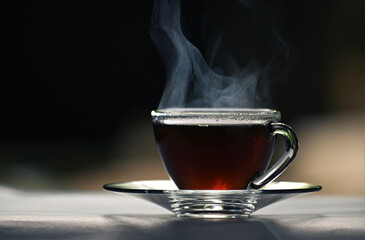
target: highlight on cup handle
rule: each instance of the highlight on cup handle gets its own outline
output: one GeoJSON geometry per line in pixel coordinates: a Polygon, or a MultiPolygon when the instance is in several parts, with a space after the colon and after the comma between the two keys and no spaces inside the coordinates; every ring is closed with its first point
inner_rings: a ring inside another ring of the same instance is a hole
{"type": "Polygon", "coordinates": [[[298,149],[298,140],[296,135],[294,131],[287,125],[282,123],[270,122],[269,125],[270,129],[270,133],[274,136],[279,135],[283,136],[286,144],[286,149],[282,156],[278,159],[274,165],[263,174],[254,178],[248,185],[248,189],[257,189],[261,188],[276,179],[282,172],[286,170],[295,157],[297,153],[298,149]]]}

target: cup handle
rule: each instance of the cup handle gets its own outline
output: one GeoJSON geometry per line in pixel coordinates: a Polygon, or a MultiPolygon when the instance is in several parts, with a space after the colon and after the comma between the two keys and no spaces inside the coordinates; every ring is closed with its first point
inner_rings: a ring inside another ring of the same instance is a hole
{"type": "Polygon", "coordinates": [[[283,154],[275,164],[262,175],[254,178],[248,186],[249,189],[258,189],[273,181],[275,179],[288,167],[295,157],[297,153],[298,149],[298,141],[296,136],[293,130],[287,125],[282,123],[271,122],[269,123],[270,133],[274,136],[279,135],[283,136],[285,140],[286,146],[285,152],[283,154]]]}

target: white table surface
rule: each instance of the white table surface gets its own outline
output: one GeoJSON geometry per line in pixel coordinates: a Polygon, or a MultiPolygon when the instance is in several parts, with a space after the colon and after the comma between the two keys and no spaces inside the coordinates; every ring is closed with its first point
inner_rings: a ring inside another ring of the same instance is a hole
{"type": "Polygon", "coordinates": [[[363,197],[322,196],[315,193],[301,197],[297,197],[274,204],[258,211],[246,219],[196,219],[178,218],[167,210],[146,201],[131,197],[107,192],[24,192],[14,191],[0,187],[0,239],[143,239],[241,239],[314,239],[353,239],[365,239],[365,202],[363,197]]]}

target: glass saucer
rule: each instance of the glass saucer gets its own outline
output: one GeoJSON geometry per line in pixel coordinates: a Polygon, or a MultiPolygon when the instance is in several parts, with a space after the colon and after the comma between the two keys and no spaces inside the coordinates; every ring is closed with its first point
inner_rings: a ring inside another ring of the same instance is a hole
{"type": "Polygon", "coordinates": [[[152,180],[150,181],[136,181],[120,183],[113,183],[104,185],[103,188],[108,191],[122,193],[140,198],[156,204],[175,213],[179,217],[217,218],[231,218],[246,217],[258,210],[273,203],[296,196],[319,191],[323,188],[318,185],[296,182],[273,182],[260,189],[256,190],[247,189],[243,190],[179,190],[173,182],[169,180],[152,180]]]}

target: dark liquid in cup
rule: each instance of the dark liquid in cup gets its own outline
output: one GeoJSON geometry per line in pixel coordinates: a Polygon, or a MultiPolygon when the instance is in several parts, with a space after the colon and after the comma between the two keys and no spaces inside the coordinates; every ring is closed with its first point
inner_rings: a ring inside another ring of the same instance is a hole
{"type": "Polygon", "coordinates": [[[224,125],[220,126],[176,125],[172,125],[154,124],[154,129],[156,141],[167,172],[174,181],[179,189],[212,189],[217,190],[238,189],[242,189],[246,188],[251,179],[257,174],[261,174],[265,170],[272,155],[274,142],[274,138],[267,133],[267,128],[263,125],[224,125]]]}

